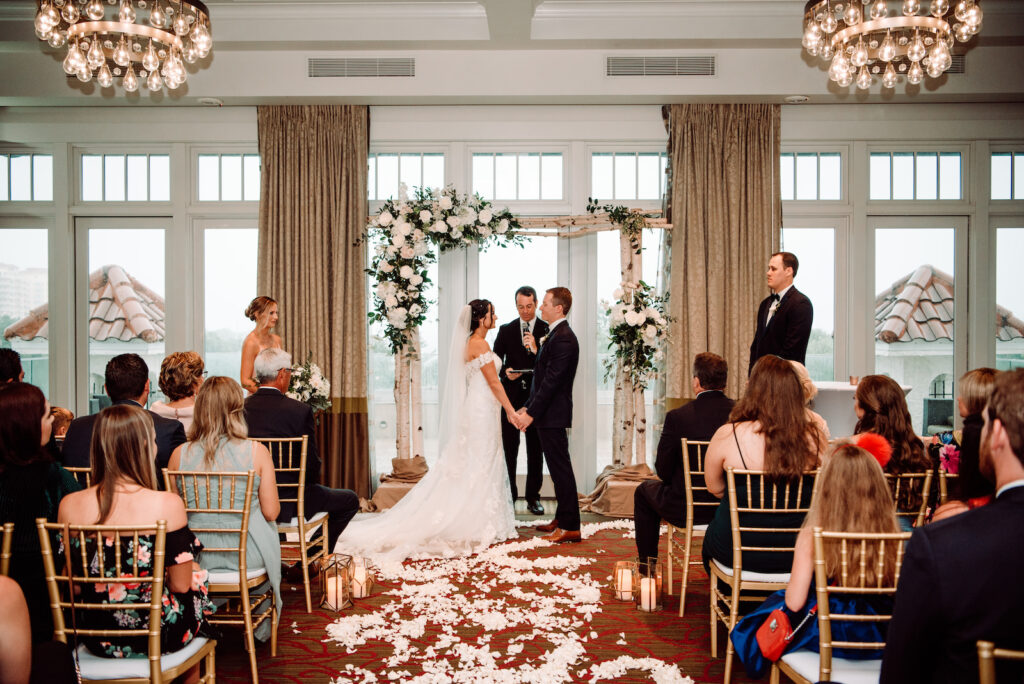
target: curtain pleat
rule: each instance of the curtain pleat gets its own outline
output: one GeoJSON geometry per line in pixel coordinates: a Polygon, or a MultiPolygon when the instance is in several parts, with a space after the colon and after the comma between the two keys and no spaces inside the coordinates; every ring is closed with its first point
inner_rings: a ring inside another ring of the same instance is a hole
{"type": "Polygon", "coordinates": [[[367,106],[258,106],[258,134],[262,168],[259,222],[258,291],[277,299],[281,311],[278,330],[297,364],[311,354],[331,384],[332,408],[319,417],[318,436],[325,485],[351,489],[369,498],[370,475],[367,411],[367,364],[365,302],[365,246],[360,242],[367,216],[366,170],[369,139],[369,111],[367,106]]]}
{"type": "Polygon", "coordinates": [[[672,350],[666,359],[666,408],[672,408],[689,395],[692,360],[696,354],[707,350],[722,355],[730,366],[727,394],[737,398],[745,386],[750,343],[755,330],[757,307],[767,292],[765,277],[768,259],[779,243],[781,220],[778,171],[781,106],[758,104],[671,104],[668,118],[671,188],[668,210],[672,222],[670,300],[672,350]]]}

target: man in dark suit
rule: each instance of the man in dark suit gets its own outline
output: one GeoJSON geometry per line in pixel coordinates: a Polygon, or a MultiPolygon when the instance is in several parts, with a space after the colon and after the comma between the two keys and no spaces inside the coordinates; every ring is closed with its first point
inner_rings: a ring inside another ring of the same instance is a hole
{"type": "Polygon", "coordinates": [[[773,294],[764,299],[759,306],[755,335],[750,348],[748,375],[758,359],[767,355],[774,355],[804,364],[813,320],[813,307],[809,298],[794,287],[793,282],[799,267],[798,257],[789,252],[776,252],[770,259],[767,274],[767,283],[773,294]]]}
{"type": "MultiPolygon", "coordinates": [[[[104,390],[114,405],[129,404],[144,408],[150,393],[149,369],[146,363],[138,354],[130,353],[116,356],[109,360],[105,368],[105,381],[104,390]]],[[[72,421],[65,436],[62,452],[63,464],[72,467],[90,467],[90,445],[96,414],[79,417],[72,421]]],[[[158,487],[163,489],[163,480],[161,469],[166,467],[170,457],[175,448],[187,440],[182,422],[161,416],[151,411],[147,411],[152,419],[156,435],[157,454],[155,467],[158,487]]]]}
{"type": "Polygon", "coordinates": [[[12,349],[0,348],[0,384],[23,381],[25,374],[21,364],[19,353],[12,349]]]}
{"type": "MultiPolygon", "coordinates": [[[[519,317],[499,328],[492,350],[502,361],[500,379],[511,404],[517,410],[524,406],[529,395],[532,374],[512,372],[516,370],[533,369],[538,349],[536,340],[547,335],[549,326],[535,315],[537,299],[535,288],[524,286],[516,290],[516,305],[519,317]]],[[[544,510],[540,503],[540,490],[543,479],[543,455],[536,427],[530,427],[525,432],[527,456],[526,497],[528,510],[535,515],[542,515],[544,510]]],[[[502,440],[511,488],[513,503],[518,497],[516,474],[521,431],[509,422],[503,410],[501,414],[502,440]]]]}
{"type": "MultiPolygon", "coordinates": [[[[716,354],[705,352],[696,356],[693,365],[692,388],[696,399],[667,413],[658,446],[655,467],[660,480],[645,480],[636,488],[634,496],[634,520],[638,559],[657,558],[661,520],[683,528],[686,522],[685,484],[682,463],[681,438],[708,442],[719,427],[727,421],[735,401],[724,395],[728,371],[727,361],[716,354]]],[[[707,525],[715,512],[713,507],[695,507],[695,525],[707,525]]],[[[696,447],[690,446],[691,471],[696,468],[696,447]]],[[[708,502],[719,502],[714,496],[704,493],[708,502]]],[[[703,480],[703,473],[694,473],[699,485],[703,480]]]]}
{"type": "MultiPolygon", "coordinates": [[[[259,385],[258,391],[245,399],[244,414],[250,437],[308,437],[306,472],[305,511],[307,519],[322,511],[328,512],[328,548],[333,550],[338,537],[360,508],[358,496],[351,490],[330,488],[320,485],[321,461],[317,452],[314,415],[310,406],[286,396],[291,377],[291,355],[279,348],[268,348],[259,353],[254,362],[254,374],[259,385]]],[[[297,516],[297,506],[291,502],[282,502],[278,522],[287,523],[297,516]]],[[[297,481],[297,474],[282,474],[281,481],[287,476],[293,484],[297,481]]],[[[293,487],[283,493],[288,497],[294,497],[293,487]]]]}
{"type": "MultiPolygon", "coordinates": [[[[880,681],[884,684],[923,682],[959,684],[979,681],[976,641],[993,641],[997,647],[1024,650],[1024,545],[1020,544],[1024,521],[1024,368],[998,374],[986,411],[980,447],[980,466],[983,474],[996,482],[997,496],[990,504],[916,529],[909,542],[896,593],[892,620],[888,628],[880,681]]],[[[1024,662],[1000,662],[996,672],[998,682],[1024,682],[1024,662]]]]}
{"type": "Polygon", "coordinates": [[[528,401],[518,413],[524,420],[524,430],[535,424],[555,490],[557,503],[555,518],[551,523],[540,525],[536,529],[550,533],[543,539],[556,543],[581,542],[578,492],[569,452],[566,430],[572,426],[572,387],[578,363],[579,349],[577,338],[565,319],[572,305],[572,295],[566,287],[548,289],[540,308],[542,318],[550,324],[547,340],[541,339],[528,401]]]}

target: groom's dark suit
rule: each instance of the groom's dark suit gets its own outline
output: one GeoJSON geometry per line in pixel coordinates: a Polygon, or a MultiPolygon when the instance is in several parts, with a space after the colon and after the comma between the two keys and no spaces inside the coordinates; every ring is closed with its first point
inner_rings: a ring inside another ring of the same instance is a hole
{"type": "Polygon", "coordinates": [[[554,326],[538,352],[530,394],[525,406],[527,414],[534,419],[532,425],[536,427],[555,490],[557,503],[555,518],[561,531],[577,531],[581,528],[577,488],[569,453],[566,431],[572,424],[572,387],[579,359],[579,345],[574,333],[565,321],[554,326]]]}
{"type": "Polygon", "coordinates": [[[804,364],[813,320],[813,307],[809,298],[794,287],[790,288],[781,299],[771,321],[767,320],[769,310],[773,302],[773,296],[766,297],[761,303],[758,311],[756,332],[750,348],[748,374],[758,359],[767,355],[774,355],[804,364]]]}
{"type": "MultiPolygon", "coordinates": [[[[517,318],[499,328],[492,350],[503,361],[499,376],[503,387],[514,409],[522,408],[530,395],[531,374],[524,374],[515,380],[510,380],[505,373],[509,369],[533,369],[537,356],[522,344],[522,318],[517,318]]],[[[526,500],[530,502],[539,502],[543,476],[542,450],[536,428],[532,426],[525,431],[527,453],[526,500]]],[[[508,421],[506,414],[501,411],[502,440],[511,488],[513,501],[518,497],[516,478],[517,462],[520,440],[520,431],[508,421]]],[[[537,340],[548,334],[548,325],[537,316],[533,322],[533,337],[537,340]]]]}

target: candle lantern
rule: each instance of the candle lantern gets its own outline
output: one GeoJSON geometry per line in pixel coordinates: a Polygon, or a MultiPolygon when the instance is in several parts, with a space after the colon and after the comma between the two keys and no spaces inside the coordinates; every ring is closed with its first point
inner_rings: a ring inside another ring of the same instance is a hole
{"type": "Polygon", "coordinates": [[[636,566],[636,571],[633,578],[633,596],[637,609],[644,612],[652,612],[662,609],[662,591],[663,587],[662,566],[658,561],[639,561],[636,566]]]}
{"type": "Polygon", "coordinates": [[[616,561],[612,580],[612,587],[613,595],[617,600],[624,601],[633,601],[633,588],[636,581],[637,565],[636,561],[616,561]]]}
{"type": "Polygon", "coordinates": [[[334,611],[339,611],[351,605],[350,588],[349,583],[352,557],[342,554],[331,554],[321,559],[319,572],[320,588],[320,598],[319,605],[334,611]]]}
{"type": "Polygon", "coordinates": [[[350,570],[350,587],[352,598],[365,598],[371,595],[374,583],[373,568],[372,564],[365,558],[353,558],[350,570]]]}

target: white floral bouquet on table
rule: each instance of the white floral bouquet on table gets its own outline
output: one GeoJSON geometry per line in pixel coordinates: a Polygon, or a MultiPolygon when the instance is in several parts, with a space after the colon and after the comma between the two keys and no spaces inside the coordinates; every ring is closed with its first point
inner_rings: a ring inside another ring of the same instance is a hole
{"type": "Polygon", "coordinates": [[[494,210],[491,204],[478,195],[460,196],[451,185],[443,189],[415,188],[410,199],[406,186],[402,183],[398,199],[388,199],[366,229],[366,237],[374,246],[369,267],[366,271],[375,280],[374,301],[368,316],[371,322],[384,323],[384,334],[395,354],[406,344],[408,332],[423,324],[430,303],[424,292],[429,282],[427,267],[437,260],[437,246],[442,251],[475,245],[522,246],[526,239],[516,234],[520,224],[508,209],[494,210]]]}
{"type": "Polygon", "coordinates": [[[331,407],[330,392],[330,382],[324,378],[321,368],[311,360],[312,355],[310,351],[304,363],[293,368],[287,396],[307,404],[316,412],[326,410],[331,407]]]}
{"type": "Polygon", "coordinates": [[[614,348],[616,356],[605,363],[606,378],[614,375],[616,371],[616,361],[621,360],[625,371],[635,387],[643,390],[656,370],[656,366],[663,358],[664,354],[660,347],[668,335],[668,317],[664,314],[668,296],[656,296],[652,288],[643,281],[629,283],[625,281],[613,294],[616,300],[614,304],[602,303],[609,318],[609,348],[614,348]]]}

